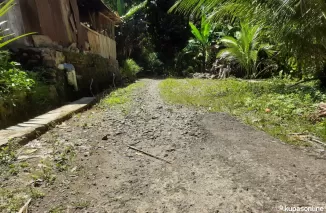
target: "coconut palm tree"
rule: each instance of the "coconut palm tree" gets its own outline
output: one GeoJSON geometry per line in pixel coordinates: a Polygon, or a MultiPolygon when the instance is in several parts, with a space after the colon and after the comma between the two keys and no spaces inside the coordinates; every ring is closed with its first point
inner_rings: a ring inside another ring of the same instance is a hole
{"type": "Polygon", "coordinates": [[[245,22],[240,24],[241,31],[237,33],[236,38],[230,36],[226,36],[221,38],[221,42],[227,47],[221,50],[216,56],[220,58],[224,58],[228,60],[233,60],[240,64],[240,66],[244,69],[246,73],[246,77],[255,78],[260,74],[258,70],[258,53],[261,51],[265,51],[269,55],[273,54],[272,45],[262,43],[260,39],[260,34],[262,29],[259,25],[251,26],[245,22]]]}

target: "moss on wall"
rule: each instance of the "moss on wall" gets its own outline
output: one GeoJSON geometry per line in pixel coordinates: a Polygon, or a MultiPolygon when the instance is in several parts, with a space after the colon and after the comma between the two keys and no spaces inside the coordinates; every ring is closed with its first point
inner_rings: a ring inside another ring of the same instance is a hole
{"type": "Polygon", "coordinates": [[[66,59],[66,63],[70,63],[74,65],[76,71],[78,86],[83,94],[95,94],[104,90],[114,85],[118,85],[121,83],[121,79],[118,62],[117,60],[109,59],[104,58],[98,55],[92,54],[84,54],[68,52],[64,52],[66,59]],[[91,92],[90,86],[93,90],[91,92]]]}

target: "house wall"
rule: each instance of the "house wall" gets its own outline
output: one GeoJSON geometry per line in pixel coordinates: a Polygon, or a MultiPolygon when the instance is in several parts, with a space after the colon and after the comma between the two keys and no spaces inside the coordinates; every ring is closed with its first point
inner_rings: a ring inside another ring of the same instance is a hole
{"type": "Polygon", "coordinates": [[[82,28],[86,31],[83,32],[87,34],[87,42],[89,43],[90,49],[91,52],[99,55],[105,58],[110,59],[116,60],[116,41],[107,36],[105,36],[97,32],[90,29],[82,24],[82,28]]]}
{"type": "Polygon", "coordinates": [[[52,47],[56,45],[59,45],[63,47],[68,47],[75,43],[79,49],[101,55],[103,57],[110,59],[116,59],[116,44],[114,36],[114,21],[102,13],[93,9],[91,10],[86,7],[79,8],[78,4],[78,0],[17,0],[17,4],[1,19],[9,21],[5,26],[17,35],[20,35],[31,32],[37,32],[35,34],[47,36],[50,40],[43,37],[31,36],[21,39],[15,43],[21,46],[34,46],[39,47],[39,40],[35,41],[35,39],[41,39],[42,47],[48,45],[52,47]],[[82,25],[81,22],[89,22],[97,30],[95,31],[82,25]],[[46,39],[46,43],[42,41],[46,39]]]}
{"type": "Polygon", "coordinates": [[[68,46],[72,43],[77,43],[77,38],[76,33],[73,29],[70,23],[70,17],[72,17],[75,23],[73,12],[70,6],[70,1],[77,1],[75,0],[35,0],[38,16],[43,18],[39,20],[40,22],[41,34],[49,36],[52,40],[63,46],[68,46]]]}
{"type": "Polygon", "coordinates": [[[24,29],[25,31],[24,33],[34,32],[39,33],[41,33],[40,22],[39,13],[38,15],[37,10],[35,0],[18,0],[20,1],[16,1],[20,4],[20,11],[22,15],[23,21],[23,23],[16,24],[17,26],[21,24],[23,24],[24,29]]]}

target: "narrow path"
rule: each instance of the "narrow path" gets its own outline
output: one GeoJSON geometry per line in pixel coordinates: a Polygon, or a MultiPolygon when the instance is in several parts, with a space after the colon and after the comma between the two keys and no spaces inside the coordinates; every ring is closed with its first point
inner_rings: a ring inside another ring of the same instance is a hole
{"type": "Polygon", "coordinates": [[[232,117],[224,114],[211,114],[179,106],[166,105],[160,98],[158,87],[160,80],[143,80],[147,85],[135,93],[132,107],[129,114],[125,115],[118,110],[105,110],[93,109],[68,121],[64,127],[59,126],[28,145],[34,147],[38,144],[46,143],[54,138],[77,147],[78,153],[76,160],[77,175],[64,174],[59,177],[54,186],[45,188],[47,196],[32,205],[32,212],[44,212],[54,208],[63,209],[72,208],[71,212],[141,212],[195,212],[279,212],[279,206],[326,206],[326,160],[317,155],[286,145],[264,133],[242,124],[232,117]],[[128,149],[128,145],[170,162],[170,164],[132,149],[128,149]]]}

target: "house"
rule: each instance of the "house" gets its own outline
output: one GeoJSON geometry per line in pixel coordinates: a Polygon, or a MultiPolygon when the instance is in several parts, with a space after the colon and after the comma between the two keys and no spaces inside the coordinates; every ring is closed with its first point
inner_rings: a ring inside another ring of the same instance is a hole
{"type": "Polygon", "coordinates": [[[88,95],[99,92],[113,85],[116,85],[120,79],[119,65],[117,60],[115,34],[115,28],[121,21],[120,17],[100,0],[16,0],[16,4],[4,16],[0,17],[2,21],[7,20],[6,24],[0,27],[10,28],[10,33],[17,35],[21,35],[26,33],[35,32],[35,34],[18,40],[10,44],[13,52],[13,59],[21,63],[25,69],[30,70],[38,69],[42,67],[52,73],[48,82],[52,82],[57,86],[59,81],[58,76],[63,74],[55,70],[59,64],[64,63],[74,64],[80,89],[79,96],[88,95]]]}
{"type": "MultiPolygon", "coordinates": [[[[38,85],[33,88],[33,92],[19,96],[19,100],[15,101],[16,107],[11,107],[12,103],[0,102],[1,111],[0,116],[0,126],[5,126],[28,119],[36,113],[41,113],[86,96],[93,96],[111,87],[119,86],[122,82],[116,55],[115,26],[121,22],[120,17],[100,0],[15,0],[15,4],[4,16],[0,17],[2,32],[18,35],[35,32],[35,34],[22,38],[6,46],[11,52],[12,59],[20,63],[23,69],[37,77],[38,85]],[[66,69],[59,69],[59,67],[66,67],[66,69]],[[9,31],[3,30],[8,28],[9,31]]],[[[1,4],[7,0],[0,0],[1,4]]]]}
{"type": "Polygon", "coordinates": [[[16,5],[9,11],[7,15],[0,19],[8,20],[7,27],[17,35],[19,35],[30,32],[35,32],[38,34],[27,38],[22,39],[16,44],[32,47],[45,46],[55,44],[65,47],[75,46],[82,51],[88,51],[100,55],[105,58],[116,59],[115,25],[121,22],[120,17],[100,0],[17,0],[16,5]]]}

